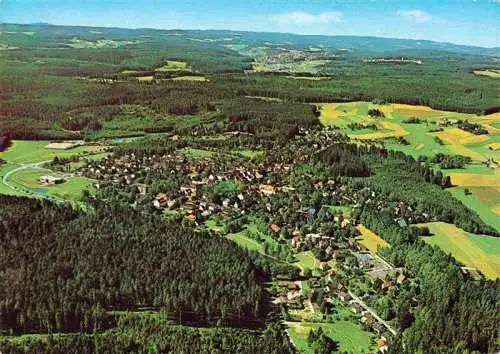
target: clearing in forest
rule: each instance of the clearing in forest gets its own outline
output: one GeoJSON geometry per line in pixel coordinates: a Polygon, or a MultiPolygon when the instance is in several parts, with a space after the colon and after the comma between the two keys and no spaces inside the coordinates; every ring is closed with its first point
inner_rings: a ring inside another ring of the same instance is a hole
{"type": "Polygon", "coordinates": [[[444,252],[452,254],[457,261],[469,267],[473,267],[481,271],[487,278],[494,279],[500,276],[500,238],[483,235],[479,235],[468,233],[454,225],[441,222],[431,222],[433,223],[420,224],[416,226],[427,226],[433,235],[421,237],[424,241],[432,245],[436,245],[441,248],[444,252]]]}
{"type": "Polygon", "coordinates": [[[189,71],[190,69],[187,63],[186,62],[169,60],[161,67],[155,69],[155,71],[162,72],[166,72],[185,71],[189,71]]]}
{"type": "Polygon", "coordinates": [[[288,322],[290,337],[300,353],[312,354],[314,351],[310,346],[307,340],[309,333],[311,329],[318,330],[321,326],[324,333],[338,343],[339,347],[339,352],[354,353],[366,353],[377,351],[372,343],[373,335],[368,332],[363,331],[357,323],[353,321],[338,320],[332,323],[308,322],[288,322]]]}

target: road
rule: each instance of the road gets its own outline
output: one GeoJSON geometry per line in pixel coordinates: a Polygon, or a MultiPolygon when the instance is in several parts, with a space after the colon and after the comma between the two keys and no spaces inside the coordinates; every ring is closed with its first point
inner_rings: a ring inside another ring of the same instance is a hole
{"type": "Polygon", "coordinates": [[[349,295],[353,298],[353,301],[357,303],[372,315],[377,321],[381,323],[394,335],[396,335],[396,332],[393,327],[390,326],[386,321],[379,317],[373,309],[368,306],[365,302],[355,295],[350,291],[348,291],[349,295]]]}

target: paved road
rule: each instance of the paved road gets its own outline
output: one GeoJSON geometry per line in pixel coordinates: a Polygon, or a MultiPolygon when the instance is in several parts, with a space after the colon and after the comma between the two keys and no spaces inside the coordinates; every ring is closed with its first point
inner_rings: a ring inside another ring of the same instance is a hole
{"type": "Polygon", "coordinates": [[[349,295],[352,297],[354,302],[356,302],[367,311],[376,319],[381,323],[394,335],[396,335],[396,332],[393,327],[390,326],[386,321],[379,317],[373,309],[368,306],[365,302],[355,295],[350,291],[348,291],[349,295]]]}

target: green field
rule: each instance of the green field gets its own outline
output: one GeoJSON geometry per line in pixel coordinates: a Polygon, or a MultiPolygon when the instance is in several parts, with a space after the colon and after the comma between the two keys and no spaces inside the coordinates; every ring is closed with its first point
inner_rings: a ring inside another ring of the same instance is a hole
{"type": "Polygon", "coordinates": [[[431,222],[433,223],[420,224],[416,226],[428,226],[433,236],[426,237],[421,237],[425,242],[440,247],[445,253],[450,253],[461,263],[467,266],[476,268],[482,272],[487,278],[494,279],[500,276],[500,239],[493,237],[482,235],[477,235],[466,232],[453,225],[440,222],[431,222]]]}
{"type": "Polygon", "coordinates": [[[497,204],[490,207],[483,196],[483,190],[489,191],[490,189],[492,197],[498,196],[499,192],[495,189],[490,187],[470,187],[471,194],[466,195],[464,191],[465,187],[454,187],[447,190],[465,205],[476,212],[485,223],[493,227],[498,231],[500,231],[500,216],[494,212],[496,206],[500,200],[496,198],[497,204]]]}
{"type": "Polygon", "coordinates": [[[311,251],[305,251],[307,252],[303,252],[296,254],[296,257],[298,261],[296,264],[302,271],[305,269],[310,269],[312,270],[319,269],[320,262],[316,258],[311,251]]]}
{"type": "Polygon", "coordinates": [[[0,166],[0,193],[7,194],[24,195],[73,200],[79,199],[84,189],[92,189],[93,180],[83,177],[68,177],[65,183],[52,186],[41,186],[38,181],[40,176],[57,174],[50,170],[39,166],[31,166],[31,164],[37,164],[51,161],[55,157],[68,157],[77,155],[91,159],[102,158],[108,155],[104,151],[108,148],[104,146],[82,146],[67,150],[60,150],[46,149],[45,146],[50,142],[46,141],[20,141],[16,140],[8,150],[0,153],[0,159],[6,160],[6,164],[0,166]],[[3,183],[4,176],[14,170],[6,179],[8,184],[16,188],[13,189],[3,183]],[[22,166],[28,163],[30,166],[22,166]]]}
{"type": "Polygon", "coordinates": [[[376,351],[376,347],[372,344],[373,335],[362,330],[359,325],[351,321],[345,321],[341,320],[333,323],[301,322],[288,322],[290,337],[300,353],[304,353],[308,354],[313,352],[308,343],[307,339],[310,329],[316,330],[321,326],[324,333],[339,344],[339,352],[358,353],[372,353],[376,351]]]}
{"type": "Polygon", "coordinates": [[[167,72],[184,71],[190,70],[187,63],[185,62],[168,60],[164,65],[160,67],[155,69],[155,71],[163,72],[167,72]]]}

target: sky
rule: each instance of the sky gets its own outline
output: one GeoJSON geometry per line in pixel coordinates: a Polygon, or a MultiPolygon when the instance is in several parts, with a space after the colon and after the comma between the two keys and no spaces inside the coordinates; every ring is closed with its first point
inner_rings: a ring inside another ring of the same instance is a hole
{"type": "Polygon", "coordinates": [[[343,35],[367,35],[372,36],[431,40],[488,47],[500,47],[500,0],[174,0],[0,0],[0,22],[17,23],[29,23],[44,22],[54,24],[133,28],[183,29],[222,29],[275,32],[287,32],[301,34],[343,35]]]}

